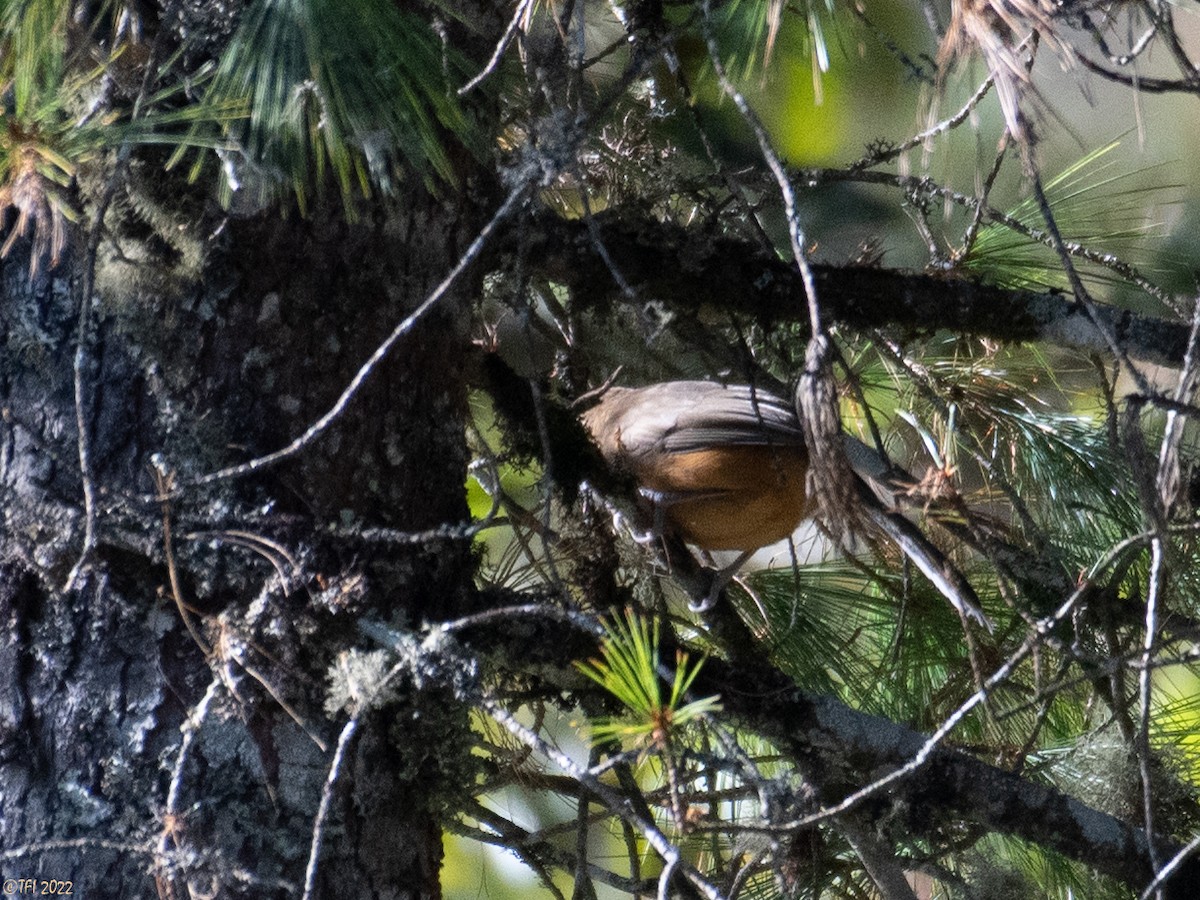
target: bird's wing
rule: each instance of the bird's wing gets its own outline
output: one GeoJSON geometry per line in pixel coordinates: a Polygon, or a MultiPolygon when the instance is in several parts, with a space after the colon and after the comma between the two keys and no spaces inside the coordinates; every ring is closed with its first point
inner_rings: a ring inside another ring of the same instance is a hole
{"type": "Polygon", "coordinates": [[[792,405],[769,392],[743,385],[725,387],[719,384],[695,381],[666,383],[638,390],[637,395],[624,411],[618,423],[622,445],[633,454],[653,448],[653,452],[683,453],[723,446],[803,445],[803,433],[792,405]]]}

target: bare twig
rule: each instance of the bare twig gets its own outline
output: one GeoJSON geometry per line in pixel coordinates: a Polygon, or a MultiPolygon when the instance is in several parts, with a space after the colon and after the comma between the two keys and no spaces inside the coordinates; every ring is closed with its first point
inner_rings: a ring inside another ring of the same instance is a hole
{"type": "Polygon", "coordinates": [[[869,798],[894,783],[914,773],[924,765],[944,740],[971,710],[987,699],[991,692],[1008,678],[1033,650],[1034,641],[1027,639],[985,683],[983,687],[978,690],[943,721],[907,763],[885,776],[849,795],[836,805],[824,808],[818,812],[779,826],[777,830],[802,830],[850,811],[869,798]]]}
{"type": "Polygon", "coordinates": [[[1177,407],[1167,408],[1164,433],[1160,447],[1156,484],[1159,502],[1165,516],[1169,516],[1175,504],[1180,487],[1180,470],[1178,448],[1183,436],[1184,419],[1187,414],[1182,411],[1190,402],[1200,376],[1200,359],[1197,354],[1200,349],[1200,297],[1194,302],[1191,328],[1183,364],[1172,400],[1177,407]]]}
{"type": "Polygon", "coordinates": [[[745,97],[733,84],[728,77],[715,36],[711,27],[711,0],[704,0],[702,7],[703,32],[710,61],[718,78],[722,91],[731,99],[754,134],[761,153],[777,184],[784,203],[790,246],[804,285],[813,336],[823,333],[815,283],[807,255],[806,240],[799,218],[795,192],[784,166],[773,146],[768,132],[745,97]]]}
{"type": "Polygon", "coordinates": [[[947,132],[966,121],[972,111],[986,96],[994,84],[994,78],[990,76],[982,82],[975,92],[957,112],[943,120],[934,124],[899,144],[885,148],[881,148],[878,152],[869,154],[848,167],[851,170],[863,169],[883,164],[897,158],[909,150],[919,147],[938,135],[947,132]]]}
{"type": "Polygon", "coordinates": [[[918,900],[904,875],[904,871],[889,848],[867,828],[843,820],[834,826],[844,836],[862,863],[865,869],[885,900],[918,900]]]}
{"type": "Polygon", "coordinates": [[[192,744],[207,717],[209,708],[222,684],[221,679],[214,676],[202,698],[192,709],[180,728],[181,734],[181,742],[168,792],[165,814],[169,816],[175,816],[179,814],[180,797],[183,789],[183,781],[187,759],[192,744]]]}
{"type": "Polygon", "coordinates": [[[631,807],[620,794],[576,763],[566,754],[543,740],[535,733],[516,720],[501,704],[486,696],[482,702],[489,715],[523,743],[546,757],[594,793],[612,811],[638,829],[646,841],[663,859],[665,866],[680,874],[707,900],[723,900],[723,896],[718,889],[694,868],[683,862],[680,849],[666,837],[653,821],[631,807]]]}
{"type": "Polygon", "coordinates": [[[837,804],[786,823],[764,826],[745,826],[749,830],[760,830],[769,832],[802,830],[851,811],[864,801],[898,781],[912,774],[924,765],[944,740],[972,709],[987,700],[992,691],[1006,680],[1033,651],[1038,640],[1052,633],[1061,621],[1068,616],[1078,599],[1087,591],[1082,586],[1050,616],[1039,622],[1035,630],[986,681],[983,686],[951,713],[904,765],[847,796],[837,804]]]}
{"type": "Polygon", "coordinates": [[[1150,663],[1155,653],[1157,642],[1158,612],[1164,577],[1164,543],[1160,534],[1151,538],[1151,559],[1145,616],[1145,629],[1141,671],[1139,679],[1139,725],[1136,746],[1142,783],[1143,815],[1149,858],[1155,874],[1161,867],[1153,829],[1154,817],[1152,760],[1150,740],[1150,721],[1152,697],[1152,669],[1150,663]]]}
{"type": "Polygon", "coordinates": [[[667,861],[660,875],[658,885],[657,900],[670,900],[671,895],[670,884],[680,863],[678,855],[667,861]]]}
{"type": "Polygon", "coordinates": [[[1141,92],[1158,94],[1175,93],[1200,94],[1200,83],[1185,79],[1156,78],[1114,71],[1083,55],[1076,56],[1084,68],[1110,81],[1134,88],[1141,92]]]}
{"type": "MultiPolygon", "coordinates": [[[[77,441],[84,506],[84,538],[80,556],[68,575],[65,590],[70,591],[77,586],[90,565],[97,543],[97,531],[96,480],[92,453],[85,370],[91,357],[93,297],[97,256],[101,239],[105,231],[104,222],[133,149],[132,138],[126,138],[119,147],[113,168],[108,177],[96,208],[88,235],[83,269],[79,290],[79,308],[73,364],[73,385],[77,441]]],[[[172,32],[165,24],[175,13],[179,0],[172,0],[159,19],[164,25],[159,30],[146,63],[141,83],[130,113],[130,124],[136,122],[140,117],[156,76],[160,57],[172,32]]]]}
{"type": "Polygon", "coordinates": [[[978,201],[970,222],[963,236],[961,249],[954,254],[954,260],[958,260],[966,257],[972,250],[986,211],[988,207],[988,198],[1001,169],[1008,145],[1010,135],[1006,131],[1000,141],[992,167],[985,179],[978,197],[978,201]]]}
{"type": "MultiPolygon", "coordinates": [[[[1144,498],[1144,502],[1153,505],[1158,513],[1152,520],[1154,532],[1150,542],[1151,555],[1145,614],[1145,627],[1139,681],[1139,724],[1136,743],[1142,786],[1143,816],[1148,842],[1148,854],[1156,875],[1162,868],[1154,836],[1154,790],[1150,728],[1153,694],[1153,661],[1157,647],[1159,610],[1165,577],[1165,554],[1166,524],[1179,489],[1179,470],[1178,447],[1183,435],[1183,418],[1175,408],[1167,411],[1155,482],[1156,491],[1153,497],[1144,498]]],[[[1180,405],[1188,401],[1194,391],[1200,367],[1197,351],[1200,340],[1200,299],[1194,308],[1188,347],[1173,399],[1180,405]]]]}
{"type": "Polygon", "coordinates": [[[1198,835],[1172,857],[1172,859],[1159,869],[1154,879],[1140,895],[1139,900],[1150,900],[1151,897],[1159,894],[1161,888],[1180,866],[1200,848],[1200,835],[1198,835]]]}
{"type": "Polygon", "coordinates": [[[168,863],[172,853],[181,849],[181,837],[185,830],[180,805],[183,790],[186,767],[192,745],[206,718],[210,707],[222,685],[222,679],[214,676],[202,698],[191,710],[181,726],[181,743],[176,757],[165,808],[162,816],[163,824],[155,853],[155,878],[171,881],[174,876],[168,863]]]}
{"type": "Polygon", "coordinates": [[[1083,283],[1059,230],[1031,147],[1026,143],[1020,143],[1023,164],[1032,181],[1034,195],[1046,226],[1051,246],[1058,255],[1075,298],[1083,307],[1088,317],[1107,343],[1110,351],[1119,360],[1142,392],[1148,395],[1153,393],[1144,374],[1131,360],[1123,345],[1098,313],[1097,305],[1083,283]]]}
{"type": "Polygon", "coordinates": [[[261,685],[278,706],[299,726],[321,752],[328,752],[328,747],[325,741],[272,683],[269,678],[248,659],[246,643],[226,620],[223,614],[221,623],[222,629],[216,652],[224,667],[223,671],[233,693],[234,678],[230,663],[234,664],[261,685]]]}
{"type": "Polygon", "coordinates": [[[163,545],[171,593],[180,617],[192,639],[207,659],[212,659],[212,649],[200,635],[192,621],[189,608],[183,598],[173,546],[170,499],[174,481],[174,473],[165,469],[160,460],[155,459],[151,468],[160,501],[162,521],[163,545]]]}
{"type": "Polygon", "coordinates": [[[334,791],[350,748],[360,727],[360,718],[356,714],[346,724],[341,731],[333,758],[330,764],[312,830],[309,857],[306,867],[302,900],[312,900],[316,886],[316,880],[325,827],[332,807],[334,791]]]}
{"type": "MultiPolygon", "coordinates": [[[[588,849],[590,828],[589,813],[589,802],[586,795],[580,795],[576,816],[575,852],[578,862],[576,868],[572,900],[596,900],[595,889],[588,875],[588,849]]],[[[589,752],[589,768],[594,767],[599,761],[599,750],[594,746],[589,752]]]]}
{"type": "Polygon", "coordinates": [[[456,91],[460,96],[470,92],[494,72],[498,67],[501,58],[524,23],[535,0],[521,0],[516,9],[505,31],[497,43],[492,55],[481,71],[456,91]]]}
{"type": "Polygon", "coordinates": [[[1072,256],[1109,270],[1164,303],[1170,305],[1173,298],[1137,269],[1114,255],[1090,249],[1077,242],[1065,240],[1060,234],[1056,237],[1048,231],[1032,227],[1011,216],[988,206],[978,197],[962,193],[936,183],[927,177],[909,176],[871,170],[851,171],[840,169],[808,169],[795,172],[792,177],[813,187],[822,182],[852,182],[893,186],[915,195],[924,194],[944,200],[974,212],[983,206],[982,221],[998,224],[1052,249],[1060,247],[1072,256]]]}
{"type": "Polygon", "coordinates": [[[33,842],[5,850],[0,850],[0,861],[13,861],[43,854],[67,850],[107,850],[119,853],[128,853],[150,855],[153,851],[148,846],[139,843],[116,841],[99,838],[77,838],[33,842]]]}

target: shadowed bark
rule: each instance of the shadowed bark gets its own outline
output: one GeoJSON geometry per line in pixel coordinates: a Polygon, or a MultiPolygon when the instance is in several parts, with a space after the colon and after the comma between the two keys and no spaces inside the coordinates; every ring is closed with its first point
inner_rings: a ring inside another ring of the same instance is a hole
{"type": "MultiPolygon", "coordinates": [[[[693,312],[706,309],[739,311],[766,325],[807,322],[804,288],[797,267],[747,240],[711,234],[639,216],[636,212],[615,210],[598,217],[595,235],[583,224],[542,218],[534,255],[545,272],[569,285],[582,303],[605,306],[623,301],[613,271],[635,288],[638,301],[660,300],[679,310],[693,312]],[[611,270],[596,249],[602,245],[612,263],[611,270]]],[[[1187,348],[1188,324],[1106,306],[1087,311],[1067,295],[1007,289],[951,274],[932,275],[868,266],[816,264],[812,267],[821,308],[828,321],[856,328],[899,326],[921,332],[945,330],[1011,342],[1036,341],[1085,352],[1109,353],[1115,344],[1135,359],[1168,366],[1180,366],[1187,348]]]]}

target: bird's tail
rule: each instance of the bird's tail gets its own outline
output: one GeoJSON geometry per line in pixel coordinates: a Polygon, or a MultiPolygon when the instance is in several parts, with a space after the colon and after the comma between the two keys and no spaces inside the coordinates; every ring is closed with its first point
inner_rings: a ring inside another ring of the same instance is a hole
{"type": "Polygon", "coordinates": [[[961,571],[910,521],[902,515],[885,511],[869,500],[865,504],[872,522],[891,539],[962,615],[977,622],[990,633],[995,628],[981,608],[978,596],[961,571]]]}

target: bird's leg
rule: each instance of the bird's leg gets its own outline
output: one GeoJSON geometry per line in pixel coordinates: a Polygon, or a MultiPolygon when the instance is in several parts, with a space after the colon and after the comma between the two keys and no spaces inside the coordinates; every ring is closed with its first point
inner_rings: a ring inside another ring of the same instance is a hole
{"type": "Polygon", "coordinates": [[[666,511],[667,497],[662,492],[641,488],[638,492],[649,501],[652,511],[652,524],[649,539],[654,540],[662,537],[666,530],[666,511]]]}
{"type": "Polygon", "coordinates": [[[642,527],[646,517],[644,509],[639,508],[637,517],[631,517],[606,499],[601,497],[601,501],[612,514],[614,527],[619,532],[627,532],[633,541],[642,546],[650,545],[660,540],[665,533],[665,498],[661,493],[642,488],[638,492],[643,499],[647,500],[651,510],[651,520],[648,527],[642,527]]]}
{"type": "Polygon", "coordinates": [[[712,582],[706,595],[699,603],[689,601],[689,609],[694,612],[702,613],[711,609],[715,604],[725,588],[748,559],[752,556],[754,551],[743,551],[730,565],[715,571],[712,582]]]}
{"type": "MultiPolygon", "coordinates": [[[[596,495],[599,500],[612,515],[615,530],[627,532],[636,543],[644,546],[662,541],[665,545],[670,543],[670,532],[666,518],[669,505],[678,499],[678,495],[640,487],[638,492],[650,508],[650,521],[648,527],[637,527],[632,517],[601,495],[596,495]]],[[[706,591],[704,598],[699,601],[689,600],[688,607],[694,612],[702,613],[712,609],[723,591],[754,551],[744,551],[729,565],[719,569],[708,553],[701,551],[705,563],[713,572],[712,580],[706,591]]],[[[645,522],[645,509],[639,509],[641,524],[645,522]]],[[[669,551],[664,554],[669,568],[671,556],[669,551]]],[[[756,603],[762,612],[763,605],[755,598],[756,603]]],[[[694,499],[694,495],[689,495],[689,499],[694,499]]]]}
{"type": "Polygon", "coordinates": [[[613,524],[614,531],[618,533],[628,533],[634,542],[643,546],[653,543],[661,534],[661,513],[655,516],[656,521],[647,529],[640,528],[637,520],[644,519],[644,511],[639,510],[637,515],[632,516],[620,508],[607,497],[601,493],[592,489],[585,481],[581,486],[611,517],[613,524]]]}
{"type": "Polygon", "coordinates": [[[619,511],[614,514],[614,525],[617,529],[626,531],[634,542],[641,546],[645,546],[655,543],[662,533],[657,523],[652,524],[649,529],[641,530],[629,518],[619,511]]]}

